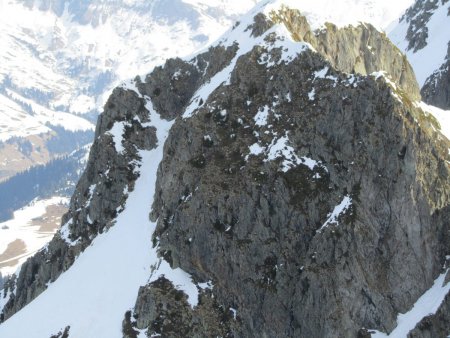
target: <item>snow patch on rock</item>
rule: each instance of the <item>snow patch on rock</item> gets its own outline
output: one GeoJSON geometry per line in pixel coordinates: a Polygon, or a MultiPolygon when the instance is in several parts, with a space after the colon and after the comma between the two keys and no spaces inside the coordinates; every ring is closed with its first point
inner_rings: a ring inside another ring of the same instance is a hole
{"type": "Polygon", "coordinates": [[[399,314],[397,318],[397,326],[389,335],[375,330],[372,334],[372,338],[387,338],[389,337],[394,338],[407,337],[408,333],[415,328],[418,323],[426,316],[435,314],[444,300],[446,296],[450,291],[450,282],[445,283],[446,276],[449,271],[448,269],[446,272],[440,275],[434,282],[431,288],[424,293],[416,302],[411,309],[411,310],[404,314],[399,314]]]}

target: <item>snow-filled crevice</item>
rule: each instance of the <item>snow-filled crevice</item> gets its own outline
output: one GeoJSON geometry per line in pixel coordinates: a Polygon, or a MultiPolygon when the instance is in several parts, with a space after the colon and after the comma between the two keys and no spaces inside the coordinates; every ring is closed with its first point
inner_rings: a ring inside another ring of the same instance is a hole
{"type": "Polygon", "coordinates": [[[151,124],[157,128],[158,147],[150,151],[140,151],[139,154],[142,158],[139,177],[136,182],[134,191],[130,192],[123,211],[117,217],[116,224],[106,232],[96,237],[88,248],[75,260],[74,264],[33,301],[0,326],[0,337],[19,338],[25,337],[34,338],[49,337],[63,328],[70,325],[70,336],[87,338],[110,337],[122,337],[121,324],[125,312],[134,306],[139,288],[163,273],[178,289],[185,291],[192,306],[198,303],[198,290],[188,274],[180,269],[172,270],[165,261],[160,260],[156,248],[152,248],[151,238],[157,224],[148,219],[153,200],[158,166],[163,156],[163,147],[172,123],[161,119],[153,109],[149,100],[146,107],[150,112],[151,124]],[[33,325],[23,325],[23,323],[33,323],[33,325]],[[156,271],[151,272],[153,267],[157,267],[156,271]]]}
{"type": "Polygon", "coordinates": [[[414,329],[419,322],[426,316],[435,314],[439,308],[446,296],[450,291],[450,282],[445,283],[446,276],[450,270],[448,270],[439,276],[434,282],[431,288],[424,293],[416,302],[411,309],[411,310],[404,314],[399,314],[397,318],[397,327],[389,334],[387,334],[374,330],[372,334],[372,338],[386,338],[390,337],[395,338],[406,338],[409,332],[414,329]]]}

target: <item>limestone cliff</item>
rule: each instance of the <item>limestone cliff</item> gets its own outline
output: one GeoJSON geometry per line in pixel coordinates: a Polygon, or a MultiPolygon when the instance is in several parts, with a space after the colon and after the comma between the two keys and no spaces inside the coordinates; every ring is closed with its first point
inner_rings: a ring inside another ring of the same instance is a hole
{"type": "MultiPolygon", "coordinates": [[[[3,313],[6,319],[34,298],[74,262],[76,256],[90,244],[95,236],[111,227],[135,181],[138,150],[156,147],[155,129],[147,126],[148,111],[143,101],[148,100],[161,117],[173,121],[158,171],[151,218],[158,225],[148,242],[172,268],[180,268],[191,275],[200,297],[196,304],[166,276],[160,275],[138,289],[135,307],[123,314],[122,331],[124,337],[135,338],[141,335],[171,337],[368,337],[376,330],[388,333],[396,328],[398,314],[408,312],[415,303],[449,268],[450,242],[450,194],[449,141],[441,133],[434,117],[418,108],[419,89],[408,61],[384,35],[369,25],[340,28],[328,23],[324,30],[312,31],[302,13],[282,7],[279,11],[257,14],[239,25],[214,46],[190,60],[171,59],[144,78],[136,78],[131,89],[118,88],[112,94],[99,121],[88,167],[77,187],[62,231],[47,248],[25,263],[3,313]]],[[[411,337],[439,336],[449,332],[447,297],[436,314],[411,327],[411,337]]]]}
{"type": "MultiPolygon", "coordinates": [[[[417,84],[408,62],[382,34],[367,25],[338,29],[332,25],[319,32],[311,32],[305,19],[297,12],[284,9],[268,18],[258,14],[249,29],[253,35],[266,41],[239,57],[228,81],[215,88],[204,102],[200,102],[192,115],[176,119],[165,146],[165,155],[158,173],[158,183],[152,217],[159,222],[154,237],[162,256],[174,267],[180,267],[201,282],[211,281],[214,287],[201,294],[199,305],[193,310],[168,281],[160,279],[140,289],[135,310],[124,319],[124,326],[170,337],[195,336],[217,336],[355,337],[369,334],[365,327],[390,333],[396,326],[397,314],[407,312],[440,273],[449,249],[450,189],[448,154],[449,143],[439,132],[435,121],[411,103],[419,97],[417,84]],[[289,61],[283,60],[284,47],[276,48],[278,42],[284,39],[269,29],[278,21],[283,22],[296,40],[308,42],[311,46],[289,61]],[[363,76],[383,69],[397,84],[380,77],[363,76]]],[[[440,317],[428,325],[440,335],[450,328],[440,317]]],[[[135,337],[132,329],[124,336],[135,337]]]]}

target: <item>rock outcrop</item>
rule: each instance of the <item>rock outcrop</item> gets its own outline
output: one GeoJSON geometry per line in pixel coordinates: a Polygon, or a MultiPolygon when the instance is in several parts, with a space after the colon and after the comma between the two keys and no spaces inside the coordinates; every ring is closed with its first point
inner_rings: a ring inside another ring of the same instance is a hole
{"type": "Polygon", "coordinates": [[[296,41],[303,41],[308,43],[330,62],[335,69],[346,73],[368,75],[381,70],[385,71],[392,80],[399,85],[402,90],[407,93],[412,100],[420,100],[420,94],[414,73],[411,66],[404,55],[396,48],[392,44],[385,34],[379,31],[370,24],[362,24],[356,27],[352,26],[340,28],[331,23],[326,23],[326,28],[315,32],[312,31],[306,19],[300,11],[287,8],[271,13],[270,20],[276,23],[284,23],[296,41]]]}
{"type": "MultiPolygon", "coordinates": [[[[26,263],[17,279],[16,288],[3,312],[6,318],[30,301],[72,264],[75,258],[97,235],[110,227],[136,179],[134,167],[138,161],[139,149],[152,149],[156,141],[154,128],[147,127],[147,100],[162,117],[173,122],[158,171],[154,201],[150,217],[158,226],[149,242],[171,266],[188,272],[198,287],[198,303],[189,302],[190,297],[163,275],[140,288],[134,308],[123,315],[122,330],[124,337],[134,338],[144,332],[147,336],[180,337],[220,336],[225,337],[368,337],[371,328],[390,333],[395,328],[397,315],[406,312],[446,269],[446,256],[450,255],[450,194],[449,141],[440,133],[438,123],[413,102],[421,96],[413,73],[407,61],[382,33],[367,25],[339,29],[329,23],[324,30],[313,32],[300,12],[283,8],[278,12],[256,15],[252,22],[235,27],[236,41],[225,40],[189,61],[175,59],[156,69],[144,79],[137,78],[135,91],[119,88],[114,91],[99,121],[88,167],[79,183],[61,232],[48,247],[26,263]],[[278,25],[288,28],[289,33],[284,35],[278,25]]],[[[448,296],[438,312],[418,325],[411,335],[439,334],[449,328],[446,321],[448,296]]]]}
{"type": "MultiPolygon", "coordinates": [[[[411,69],[402,55],[387,73],[397,81],[395,85],[381,77],[361,76],[381,70],[386,61],[375,53],[378,47],[387,55],[398,54],[398,50],[374,28],[361,26],[339,30],[330,24],[324,32],[308,33],[307,22],[294,12],[295,20],[287,19],[285,10],[270,19],[257,16],[250,30],[254,37],[263,37],[267,44],[256,46],[249,52],[239,57],[228,81],[215,88],[189,118],[176,118],[165,146],[165,155],[159,169],[152,219],[159,221],[153,240],[159,244],[161,255],[174,267],[180,267],[200,282],[212,281],[214,288],[200,295],[200,305],[192,309],[168,281],[153,282],[140,290],[133,314],[128,314],[128,324],[151,335],[200,337],[226,327],[227,336],[354,337],[363,335],[366,327],[388,332],[395,328],[397,314],[407,312],[440,273],[449,248],[450,192],[448,141],[438,131],[438,123],[410,102],[418,98],[418,88],[411,69]],[[273,47],[283,38],[267,31],[276,21],[285,23],[296,40],[308,42],[316,51],[308,48],[291,60],[283,60],[283,49],[273,47]],[[206,299],[211,299],[233,317],[214,317],[198,331],[197,324],[203,318],[206,299]],[[360,70],[351,56],[341,62],[340,49],[360,52],[364,61],[360,70]],[[377,46],[372,52],[367,45],[377,46]]],[[[437,317],[438,325],[448,326],[437,317]]]]}

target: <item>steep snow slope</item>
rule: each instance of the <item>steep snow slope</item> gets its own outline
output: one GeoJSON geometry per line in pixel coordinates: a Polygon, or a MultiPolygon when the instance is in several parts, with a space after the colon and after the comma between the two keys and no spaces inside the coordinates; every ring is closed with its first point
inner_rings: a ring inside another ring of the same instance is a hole
{"type": "Polygon", "coordinates": [[[428,290],[419,298],[410,311],[403,314],[399,314],[397,321],[398,324],[394,331],[387,335],[381,332],[375,331],[375,334],[372,334],[372,338],[396,338],[407,337],[408,333],[415,328],[415,327],[421,320],[427,316],[435,314],[450,290],[450,282],[445,281],[448,270],[439,276],[435,281],[432,287],[428,290]]]}
{"type": "MultiPolygon", "coordinates": [[[[162,157],[164,142],[171,123],[159,119],[157,114],[153,112],[151,125],[156,127],[159,146],[154,150],[141,153],[142,163],[140,170],[140,177],[136,183],[136,189],[130,194],[124,210],[117,218],[116,225],[105,234],[96,238],[90,247],[77,259],[76,263],[40,296],[5,324],[0,325],[0,336],[12,338],[27,337],[48,337],[70,325],[70,337],[96,338],[103,337],[121,337],[121,324],[124,312],[133,306],[139,286],[145,284],[151,272],[161,262],[156,253],[156,248],[152,249],[150,240],[155,224],[149,221],[148,217],[152,203],[157,169],[162,157]]],[[[162,270],[168,277],[172,275],[174,281],[182,290],[186,290],[195,306],[197,289],[186,274],[179,270],[172,270],[163,263],[162,270]]]]}
{"type": "Polygon", "coordinates": [[[448,47],[450,40],[450,2],[447,0],[418,0],[405,14],[389,33],[389,37],[407,56],[415,71],[418,83],[422,87],[428,77],[442,65],[447,55],[448,47]]]}

